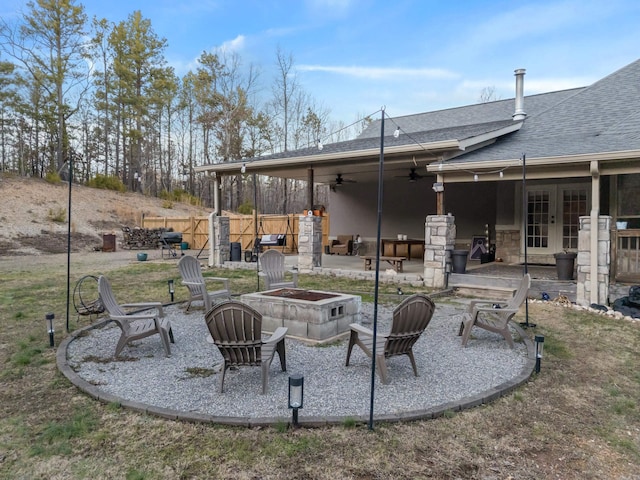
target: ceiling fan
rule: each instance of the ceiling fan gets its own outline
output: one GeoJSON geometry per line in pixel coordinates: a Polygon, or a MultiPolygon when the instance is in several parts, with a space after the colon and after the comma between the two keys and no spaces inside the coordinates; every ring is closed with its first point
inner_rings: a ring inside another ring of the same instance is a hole
{"type": "Polygon", "coordinates": [[[338,173],[334,182],[332,185],[333,188],[341,186],[346,183],[356,183],[356,180],[346,179],[342,177],[342,174],[338,173]]]}
{"type": "Polygon", "coordinates": [[[418,173],[417,172],[415,167],[411,167],[409,175],[400,175],[395,177],[408,178],[409,182],[415,182],[420,179],[424,177],[418,173]]]}

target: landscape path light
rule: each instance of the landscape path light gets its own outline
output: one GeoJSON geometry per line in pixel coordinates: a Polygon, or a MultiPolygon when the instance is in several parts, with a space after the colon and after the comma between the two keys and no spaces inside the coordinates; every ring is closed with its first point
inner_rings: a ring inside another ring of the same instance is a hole
{"type": "Polygon", "coordinates": [[[535,334],[535,348],[536,358],[535,369],[536,373],[540,373],[541,364],[541,360],[543,356],[544,340],[544,335],[540,334],[535,334]]]}
{"type": "Polygon", "coordinates": [[[298,409],[303,408],[304,386],[304,376],[300,374],[294,374],[289,377],[288,400],[288,408],[292,409],[292,423],[294,427],[298,427],[298,409]]]}
{"type": "Polygon", "coordinates": [[[49,336],[50,347],[54,347],[55,344],[54,339],[54,328],[53,321],[55,317],[54,313],[46,313],[45,318],[47,323],[47,327],[49,336]]]}
{"type": "Polygon", "coordinates": [[[175,287],[173,279],[169,279],[168,282],[168,290],[170,295],[170,299],[172,303],[174,300],[175,287]]]}

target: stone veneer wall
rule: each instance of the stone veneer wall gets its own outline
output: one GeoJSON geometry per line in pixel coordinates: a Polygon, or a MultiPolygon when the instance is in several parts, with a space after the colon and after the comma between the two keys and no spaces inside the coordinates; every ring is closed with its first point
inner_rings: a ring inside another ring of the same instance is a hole
{"type": "MultiPolygon", "coordinates": [[[[592,228],[590,216],[584,216],[579,219],[580,224],[578,236],[577,275],[576,301],[579,305],[586,306],[592,304],[591,295],[591,278],[592,272],[590,263],[591,257],[591,234],[592,228]]],[[[600,216],[598,222],[598,263],[597,270],[598,288],[597,303],[603,305],[608,304],[611,254],[611,238],[610,234],[611,216],[600,216]]]]}
{"type": "Polygon", "coordinates": [[[424,286],[434,288],[443,288],[446,284],[447,266],[450,256],[450,251],[454,249],[456,234],[455,217],[448,215],[430,215],[426,217],[425,228],[424,280],[424,286]]]}
{"type": "Polygon", "coordinates": [[[507,263],[520,263],[520,249],[521,233],[519,229],[500,229],[496,226],[496,236],[495,240],[496,250],[496,258],[500,258],[507,263]]]}
{"type": "Polygon", "coordinates": [[[309,272],[315,267],[322,267],[322,217],[316,216],[300,216],[299,221],[298,246],[298,267],[301,272],[309,272]]]}
{"type": "Polygon", "coordinates": [[[230,225],[228,217],[218,216],[213,212],[209,217],[209,237],[210,241],[209,258],[209,262],[208,263],[210,267],[217,267],[222,266],[225,262],[230,260],[230,225]]]}

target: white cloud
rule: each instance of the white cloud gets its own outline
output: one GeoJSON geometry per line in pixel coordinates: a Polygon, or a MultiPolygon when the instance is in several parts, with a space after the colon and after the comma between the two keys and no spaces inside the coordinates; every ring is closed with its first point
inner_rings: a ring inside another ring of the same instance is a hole
{"type": "MultiPolygon", "coordinates": [[[[583,77],[574,77],[554,78],[550,77],[544,78],[527,78],[525,75],[524,86],[525,95],[528,95],[558,91],[591,85],[598,79],[583,77]]],[[[497,92],[501,94],[501,98],[509,98],[515,96],[515,79],[508,81],[493,82],[490,80],[465,80],[459,85],[459,89],[469,91],[481,92],[484,88],[491,87],[495,88],[497,92]]]]}
{"type": "Polygon", "coordinates": [[[238,52],[242,50],[245,45],[246,41],[246,37],[241,34],[234,38],[235,39],[225,41],[220,46],[215,49],[223,52],[238,52]]]}
{"type": "Polygon", "coordinates": [[[457,78],[458,75],[448,70],[433,68],[399,68],[387,67],[335,66],[309,65],[298,65],[298,70],[303,71],[332,73],[345,76],[372,79],[380,79],[402,77],[415,77],[436,79],[457,78]]]}

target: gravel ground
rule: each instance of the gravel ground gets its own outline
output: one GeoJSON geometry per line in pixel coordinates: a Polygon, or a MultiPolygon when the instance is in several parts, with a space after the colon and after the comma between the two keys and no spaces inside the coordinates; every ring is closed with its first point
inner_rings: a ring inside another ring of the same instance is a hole
{"type": "MultiPolygon", "coordinates": [[[[268,394],[261,395],[261,369],[246,367],[226,372],[224,394],[218,393],[218,370],[222,359],[216,347],[206,341],[208,333],[201,309],[184,314],[182,306],[174,305],[165,308],[166,315],[170,318],[176,342],[170,358],[165,358],[160,340],[156,335],[140,340],[125,348],[119,360],[113,360],[113,354],[120,331],[112,322],[72,341],[67,348],[67,363],[83,379],[104,391],[122,398],[168,409],[217,416],[251,418],[286,418],[291,416],[287,406],[288,374],[301,373],[305,378],[304,406],[299,417],[356,417],[369,415],[371,379],[370,360],[355,346],[350,367],[345,367],[346,341],[328,346],[311,346],[290,339],[286,341],[288,372],[282,372],[276,355],[270,369],[268,394]]],[[[458,335],[459,315],[464,309],[464,303],[437,303],[433,319],[413,349],[420,376],[415,378],[407,356],[389,358],[390,384],[384,386],[376,376],[374,412],[378,415],[403,413],[428,409],[489,390],[521,374],[526,362],[527,348],[520,341],[512,351],[502,337],[476,328],[466,348],[461,348],[458,335]]],[[[381,333],[389,329],[392,308],[380,306],[378,310],[378,328],[381,333]]],[[[371,328],[373,304],[363,304],[361,322],[371,328]]]]}

